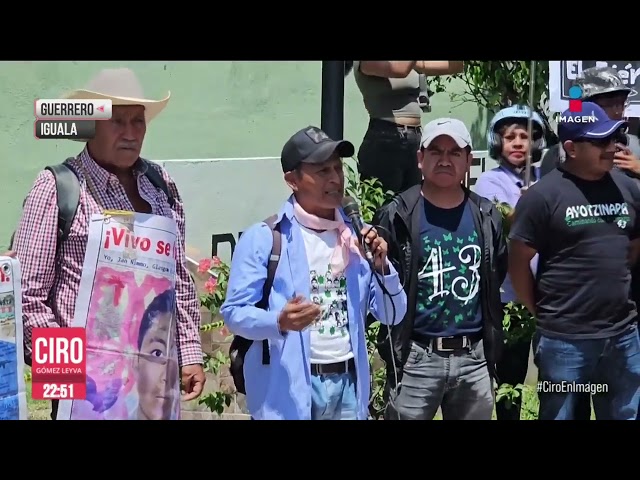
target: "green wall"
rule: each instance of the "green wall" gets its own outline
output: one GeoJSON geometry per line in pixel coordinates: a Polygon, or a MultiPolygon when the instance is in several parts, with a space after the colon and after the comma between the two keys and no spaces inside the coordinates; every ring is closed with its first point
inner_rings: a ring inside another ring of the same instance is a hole
{"type": "MultiPolygon", "coordinates": [[[[70,141],[38,140],[34,138],[34,100],[38,98],[55,98],[72,88],[81,87],[101,68],[127,66],[137,73],[148,97],[159,98],[169,89],[173,96],[164,112],[150,124],[142,155],[150,159],[161,160],[173,159],[232,158],[278,156],[282,145],[293,132],[309,124],[320,124],[321,62],[271,62],[221,61],[217,62],[0,62],[0,154],[2,158],[4,187],[0,194],[0,200],[5,207],[0,225],[0,248],[5,248],[19,218],[22,202],[38,172],[46,165],[59,162],[79,151],[83,145],[70,141]]],[[[483,133],[485,121],[475,105],[452,106],[447,94],[439,94],[432,98],[435,107],[426,119],[447,115],[457,116],[468,124],[476,142],[475,149],[484,149],[483,133]]],[[[358,146],[366,128],[367,118],[355,83],[351,74],[347,80],[345,104],[345,136],[358,146]]],[[[457,90],[461,86],[453,84],[452,89],[457,90]]]]}

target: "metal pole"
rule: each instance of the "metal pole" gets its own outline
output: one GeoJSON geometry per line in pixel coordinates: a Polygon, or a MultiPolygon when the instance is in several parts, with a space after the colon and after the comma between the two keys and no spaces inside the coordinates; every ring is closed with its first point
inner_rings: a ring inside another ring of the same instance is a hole
{"type": "Polygon", "coordinates": [[[344,76],[345,68],[344,61],[322,61],[322,68],[321,119],[321,129],[330,137],[335,140],[342,140],[344,133],[344,76]]]}
{"type": "Polygon", "coordinates": [[[532,149],[531,147],[533,140],[533,124],[534,100],[536,71],[536,61],[531,61],[530,68],[529,104],[528,134],[529,142],[528,154],[526,158],[525,185],[527,188],[530,186],[531,178],[532,149]]]}

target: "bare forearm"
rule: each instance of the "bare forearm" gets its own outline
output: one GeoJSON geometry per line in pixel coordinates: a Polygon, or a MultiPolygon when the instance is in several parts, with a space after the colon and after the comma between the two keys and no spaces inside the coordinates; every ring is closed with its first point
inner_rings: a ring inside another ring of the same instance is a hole
{"type": "Polygon", "coordinates": [[[461,73],[464,69],[464,61],[416,61],[414,69],[420,73],[430,76],[451,75],[461,73]]]}
{"type": "Polygon", "coordinates": [[[523,262],[511,262],[510,266],[509,273],[513,287],[519,302],[523,304],[529,311],[532,315],[536,315],[535,300],[535,283],[533,275],[531,271],[529,262],[523,262]]]}

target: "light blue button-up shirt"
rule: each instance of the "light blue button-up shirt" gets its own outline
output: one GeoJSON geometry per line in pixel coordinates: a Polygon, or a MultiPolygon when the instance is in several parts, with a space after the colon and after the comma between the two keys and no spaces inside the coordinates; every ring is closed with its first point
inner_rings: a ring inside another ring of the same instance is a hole
{"type": "MultiPolygon", "coordinates": [[[[276,317],[288,301],[298,295],[310,298],[309,268],[301,229],[293,215],[293,197],[290,197],[278,214],[277,218],[282,236],[282,250],[269,301],[269,311],[253,306],[262,298],[262,289],[267,276],[267,267],[272,245],[272,233],[265,223],[255,224],[242,234],[234,252],[225,302],[220,311],[229,330],[234,334],[256,341],[247,352],[244,363],[245,385],[249,412],[254,419],[310,420],[311,413],[310,329],[299,332],[292,331],[280,334],[276,317]],[[268,338],[270,346],[270,365],[262,365],[262,341],[268,338]]],[[[401,322],[407,310],[407,300],[396,270],[389,264],[390,274],[384,277],[384,286],[393,296],[384,295],[367,262],[358,254],[351,252],[348,266],[346,270],[348,322],[357,376],[358,419],[367,420],[370,391],[370,372],[365,335],[365,321],[367,313],[371,313],[382,323],[395,326],[401,322]]],[[[353,229],[350,220],[343,214],[346,224],[353,229]]]]}

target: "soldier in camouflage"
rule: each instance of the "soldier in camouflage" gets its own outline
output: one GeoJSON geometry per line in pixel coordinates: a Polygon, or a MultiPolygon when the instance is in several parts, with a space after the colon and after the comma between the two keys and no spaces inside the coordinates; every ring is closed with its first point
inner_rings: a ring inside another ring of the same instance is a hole
{"type": "MultiPolygon", "coordinates": [[[[575,83],[583,89],[583,101],[594,102],[604,109],[608,116],[614,120],[622,119],[629,100],[629,96],[636,93],[633,89],[623,83],[617,72],[609,67],[594,67],[584,70],[577,78],[575,83]]],[[[627,133],[625,139],[626,145],[621,143],[615,157],[615,165],[630,177],[640,181],[640,141],[636,135],[627,133]]],[[[541,163],[541,172],[542,176],[556,168],[564,159],[564,152],[560,144],[556,144],[547,151],[541,163]]]]}

